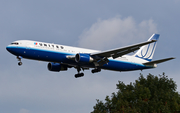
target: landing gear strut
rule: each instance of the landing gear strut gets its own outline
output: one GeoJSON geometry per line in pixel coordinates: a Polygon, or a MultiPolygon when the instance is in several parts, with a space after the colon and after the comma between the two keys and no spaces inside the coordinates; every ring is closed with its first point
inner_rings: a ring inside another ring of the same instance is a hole
{"type": "Polygon", "coordinates": [[[75,74],[75,78],[76,78],[84,76],[84,73],[80,73],[81,69],[80,67],[77,67],[78,74],[75,74]]]}
{"type": "Polygon", "coordinates": [[[21,58],[20,56],[17,56],[18,62],[19,60],[18,65],[21,66],[22,65],[21,58]]]}

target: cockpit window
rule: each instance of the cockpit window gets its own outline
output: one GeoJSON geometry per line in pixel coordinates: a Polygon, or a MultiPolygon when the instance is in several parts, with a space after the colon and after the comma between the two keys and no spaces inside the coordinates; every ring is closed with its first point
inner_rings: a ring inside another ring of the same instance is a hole
{"type": "Polygon", "coordinates": [[[16,42],[12,42],[14,43],[11,43],[11,45],[18,45],[20,44],[16,42]]]}

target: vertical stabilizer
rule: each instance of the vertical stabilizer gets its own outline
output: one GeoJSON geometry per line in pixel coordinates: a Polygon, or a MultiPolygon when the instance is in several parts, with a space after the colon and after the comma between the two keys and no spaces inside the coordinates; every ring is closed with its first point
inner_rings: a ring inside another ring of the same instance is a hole
{"type": "MultiPolygon", "coordinates": [[[[134,55],[136,57],[149,61],[151,61],[153,57],[155,49],[156,49],[157,41],[153,43],[151,43],[149,44],[141,47],[134,55]]],[[[148,41],[153,40],[158,40],[160,35],[158,34],[153,34],[148,40],[148,41]]]]}

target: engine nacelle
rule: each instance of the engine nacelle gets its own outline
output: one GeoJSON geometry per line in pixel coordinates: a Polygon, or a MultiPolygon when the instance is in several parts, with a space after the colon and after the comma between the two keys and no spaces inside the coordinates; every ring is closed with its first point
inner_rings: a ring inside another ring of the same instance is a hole
{"type": "Polygon", "coordinates": [[[94,61],[95,60],[91,57],[89,56],[91,55],[79,53],[77,55],[76,53],[75,60],[77,63],[89,63],[94,61]]]}
{"type": "Polygon", "coordinates": [[[47,65],[49,71],[53,71],[57,72],[62,71],[66,71],[68,69],[67,66],[63,65],[59,63],[48,63],[48,67],[47,65]]]}

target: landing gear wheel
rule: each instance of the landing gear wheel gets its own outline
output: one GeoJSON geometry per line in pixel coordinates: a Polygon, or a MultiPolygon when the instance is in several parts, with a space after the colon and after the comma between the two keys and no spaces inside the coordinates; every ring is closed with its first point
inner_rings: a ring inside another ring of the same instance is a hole
{"type": "Polygon", "coordinates": [[[95,73],[100,72],[102,70],[100,69],[94,69],[90,72],[95,73]]]}
{"type": "Polygon", "coordinates": [[[76,74],[75,77],[76,78],[84,76],[84,73],[78,73],[80,74],[76,74]]]}
{"type": "Polygon", "coordinates": [[[94,73],[97,71],[93,70],[90,72],[94,73]]]}
{"type": "Polygon", "coordinates": [[[22,62],[19,62],[18,65],[21,66],[22,64],[22,62]]]}

